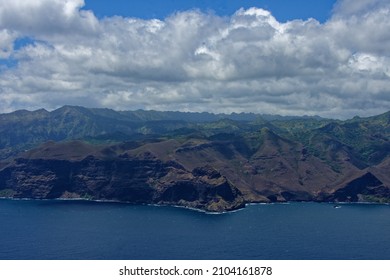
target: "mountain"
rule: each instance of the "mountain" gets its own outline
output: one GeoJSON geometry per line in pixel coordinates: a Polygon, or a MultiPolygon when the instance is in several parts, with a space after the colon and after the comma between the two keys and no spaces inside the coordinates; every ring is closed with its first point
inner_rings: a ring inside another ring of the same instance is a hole
{"type": "Polygon", "coordinates": [[[70,198],[178,205],[210,211],[226,211],[239,208],[250,202],[317,201],[337,202],[390,202],[390,112],[367,118],[355,118],[345,121],[325,119],[317,117],[268,117],[252,114],[217,115],[206,113],[193,113],[142,111],[125,111],[119,112],[107,109],[91,109],[80,107],[65,106],[54,111],[20,111],[0,115],[0,156],[0,196],[19,198],[70,198]]]}

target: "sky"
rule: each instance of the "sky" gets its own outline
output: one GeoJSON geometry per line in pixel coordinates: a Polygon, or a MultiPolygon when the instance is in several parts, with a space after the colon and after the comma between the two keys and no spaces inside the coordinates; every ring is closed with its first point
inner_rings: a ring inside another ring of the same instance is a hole
{"type": "Polygon", "coordinates": [[[269,10],[278,20],[284,22],[289,20],[314,18],[323,23],[330,16],[335,0],[322,0],[318,1],[308,0],[237,0],[149,0],[139,1],[117,0],[109,2],[106,0],[87,0],[83,9],[89,10],[93,10],[94,14],[99,18],[117,15],[135,17],[146,19],[152,19],[154,18],[163,19],[178,11],[183,11],[196,9],[206,13],[213,13],[222,16],[230,16],[241,8],[248,9],[252,7],[256,7],[269,10]]]}
{"type": "Polygon", "coordinates": [[[390,1],[386,0],[188,0],[110,0],[0,0],[0,114],[21,109],[35,110],[42,108],[53,110],[64,105],[73,105],[120,110],[163,110],[222,113],[241,112],[288,115],[309,115],[345,119],[356,115],[364,117],[390,111],[390,1]]]}

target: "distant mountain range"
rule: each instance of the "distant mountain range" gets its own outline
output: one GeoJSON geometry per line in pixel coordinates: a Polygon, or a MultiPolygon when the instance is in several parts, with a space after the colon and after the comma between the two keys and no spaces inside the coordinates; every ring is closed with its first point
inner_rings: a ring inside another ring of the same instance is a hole
{"type": "Polygon", "coordinates": [[[376,116],[365,118],[357,117],[344,121],[311,117],[289,117],[252,114],[219,114],[147,111],[116,111],[108,109],[93,109],[71,106],[65,106],[51,112],[40,110],[31,112],[23,110],[0,115],[0,197],[48,199],[84,199],[177,205],[212,211],[226,211],[239,208],[250,202],[316,201],[339,202],[369,202],[390,203],[390,112],[376,116]]]}

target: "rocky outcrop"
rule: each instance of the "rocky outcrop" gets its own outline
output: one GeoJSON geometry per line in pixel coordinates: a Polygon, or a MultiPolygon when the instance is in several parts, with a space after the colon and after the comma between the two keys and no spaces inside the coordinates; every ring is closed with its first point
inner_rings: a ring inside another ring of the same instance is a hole
{"type": "Polygon", "coordinates": [[[332,194],[325,199],[329,201],[344,202],[377,202],[390,203],[390,188],[386,187],[377,177],[370,172],[368,172],[363,175],[350,181],[341,188],[337,190],[332,194]]]}
{"type": "Polygon", "coordinates": [[[243,197],[240,191],[235,187],[223,176],[216,170],[209,166],[196,168],[190,174],[183,169],[181,170],[171,170],[167,175],[156,182],[157,189],[159,190],[156,194],[155,200],[165,203],[191,207],[194,208],[204,209],[210,211],[220,212],[237,209],[245,206],[243,197]]]}

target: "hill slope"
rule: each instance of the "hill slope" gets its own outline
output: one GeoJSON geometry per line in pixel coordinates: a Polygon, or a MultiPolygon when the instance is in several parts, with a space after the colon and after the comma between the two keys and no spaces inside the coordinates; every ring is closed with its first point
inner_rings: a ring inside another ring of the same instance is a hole
{"type": "Polygon", "coordinates": [[[359,118],[343,121],[314,118],[263,118],[259,115],[249,114],[222,115],[148,111],[118,112],[112,110],[65,106],[52,112],[41,110],[32,112],[22,111],[0,115],[0,156],[0,196],[20,198],[69,198],[100,199],[144,203],[173,204],[213,211],[222,211],[240,208],[247,202],[309,201],[347,201],[390,202],[390,125],[390,113],[368,118],[359,118]]]}

